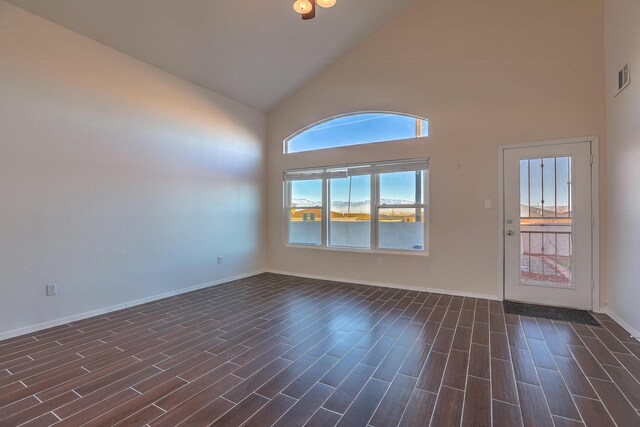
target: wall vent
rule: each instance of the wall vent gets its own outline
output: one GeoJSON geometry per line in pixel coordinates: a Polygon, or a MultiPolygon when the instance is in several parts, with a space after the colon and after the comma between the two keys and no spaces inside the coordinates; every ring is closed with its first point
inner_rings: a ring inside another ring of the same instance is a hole
{"type": "Polygon", "coordinates": [[[616,96],[626,88],[630,83],[630,75],[629,62],[618,72],[617,79],[617,87],[616,96]]]}

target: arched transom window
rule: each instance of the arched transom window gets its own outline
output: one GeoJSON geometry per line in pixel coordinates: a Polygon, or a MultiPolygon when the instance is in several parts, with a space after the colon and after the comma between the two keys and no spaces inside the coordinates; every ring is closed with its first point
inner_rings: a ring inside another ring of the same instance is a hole
{"type": "Polygon", "coordinates": [[[411,115],[386,112],[362,112],[331,118],[317,123],[299,131],[284,141],[284,153],[293,153],[348,146],[398,140],[428,137],[428,123],[427,119],[411,115]]]}

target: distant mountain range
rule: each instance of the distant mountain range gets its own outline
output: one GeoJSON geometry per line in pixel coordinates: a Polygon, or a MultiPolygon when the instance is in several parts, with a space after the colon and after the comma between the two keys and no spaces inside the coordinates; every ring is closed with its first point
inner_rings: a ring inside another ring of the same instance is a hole
{"type": "Polygon", "coordinates": [[[314,201],[307,199],[298,199],[294,198],[292,201],[292,205],[295,206],[302,206],[306,207],[313,206],[320,206],[322,202],[318,201],[314,201]]]}
{"type": "MultiPolygon", "coordinates": [[[[333,201],[331,204],[331,211],[342,213],[370,213],[371,209],[370,201],[359,201],[350,203],[347,201],[333,201]]],[[[305,207],[314,206],[321,206],[321,201],[313,201],[306,199],[294,199],[292,201],[292,206],[301,206],[305,207]]],[[[381,199],[381,204],[394,205],[402,205],[413,204],[413,201],[398,199],[381,199]]]]}
{"type": "Polygon", "coordinates": [[[557,206],[557,208],[552,206],[551,208],[547,207],[544,209],[540,208],[542,207],[523,205],[521,203],[520,207],[521,217],[525,218],[530,217],[552,217],[556,215],[555,209],[557,209],[558,216],[565,217],[569,216],[568,214],[569,210],[569,206],[557,206]]]}

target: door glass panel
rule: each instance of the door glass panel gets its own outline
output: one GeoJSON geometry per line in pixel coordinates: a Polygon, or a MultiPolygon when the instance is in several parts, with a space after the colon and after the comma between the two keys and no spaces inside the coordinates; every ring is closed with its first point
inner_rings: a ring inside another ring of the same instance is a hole
{"type": "Polygon", "coordinates": [[[573,223],[571,207],[571,157],[527,159],[520,160],[520,284],[569,288],[574,288],[572,239],[573,241],[573,223]]]}
{"type": "Polygon", "coordinates": [[[542,191],[543,187],[542,182],[542,159],[530,159],[528,163],[529,176],[528,180],[529,196],[527,203],[529,207],[529,218],[535,218],[542,217],[541,204],[542,198],[542,191]]]}

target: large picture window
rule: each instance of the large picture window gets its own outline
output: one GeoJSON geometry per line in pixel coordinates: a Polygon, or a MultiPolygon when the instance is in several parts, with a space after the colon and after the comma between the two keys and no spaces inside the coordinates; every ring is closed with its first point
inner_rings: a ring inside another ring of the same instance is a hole
{"type": "Polygon", "coordinates": [[[427,253],[428,159],[407,160],[284,171],[285,193],[286,243],[290,245],[366,251],[407,251],[417,253],[427,253]]]}

